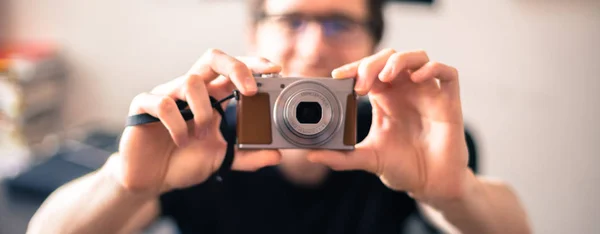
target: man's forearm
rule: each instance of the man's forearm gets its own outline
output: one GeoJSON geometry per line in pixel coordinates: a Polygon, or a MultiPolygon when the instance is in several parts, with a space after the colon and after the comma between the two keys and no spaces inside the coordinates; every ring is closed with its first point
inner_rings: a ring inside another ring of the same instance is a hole
{"type": "Polygon", "coordinates": [[[474,176],[470,171],[467,176],[470,181],[463,197],[455,200],[432,204],[435,208],[442,213],[443,217],[462,233],[531,233],[528,219],[525,211],[516,195],[506,184],[474,176]]]}
{"type": "MultiPolygon", "coordinates": [[[[142,207],[147,207],[156,201],[156,197],[148,194],[133,193],[124,189],[110,174],[109,168],[111,163],[109,162],[104,168],[73,181],[63,186],[54,192],[44,203],[36,213],[30,222],[27,233],[119,233],[126,227],[131,227],[130,221],[142,207]]],[[[156,212],[152,209],[144,208],[144,211],[156,212]]]]}

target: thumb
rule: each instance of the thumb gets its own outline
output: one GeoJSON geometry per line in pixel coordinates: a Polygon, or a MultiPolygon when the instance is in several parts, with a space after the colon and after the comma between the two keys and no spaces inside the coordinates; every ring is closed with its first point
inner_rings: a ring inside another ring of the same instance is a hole
{"type": "Polygon", "coordinates": [[[281,153],[277,150],[241,150],[236,148],[235,153],[234,160],[232,164],[232,169],[240,171],[255,171],[262,168],[267,166],[271,166],[279,164],[281,160],[281,153]]]}
{"type": "Polygon", "coordinates": [[[327,166],[334,170],[362,170],[377,174],[378,169],[378,161],[375,152],[371,149],[357,145],[357,147],[352,151],[343,151],[321,150],[312,151],[308,153],[307,158],[309,161],[322,164],[327,166]]]}

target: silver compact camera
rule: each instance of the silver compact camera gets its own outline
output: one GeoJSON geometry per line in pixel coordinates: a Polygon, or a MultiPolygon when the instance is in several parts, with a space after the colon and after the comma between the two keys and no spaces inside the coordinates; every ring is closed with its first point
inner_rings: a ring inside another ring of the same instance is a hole
{"type": "Polygon", "coordinates": [[[237,144],[240,149],[275,149],[298,148],[344,150],[353,150],[356,143],[357,97],[354,91],[354,79],[313,78],[293,77],[282,77],[276,74],[259,74],[255,76],[259,92],[252,96],[240,95],[236,109],[237,113],[237,144]]]}

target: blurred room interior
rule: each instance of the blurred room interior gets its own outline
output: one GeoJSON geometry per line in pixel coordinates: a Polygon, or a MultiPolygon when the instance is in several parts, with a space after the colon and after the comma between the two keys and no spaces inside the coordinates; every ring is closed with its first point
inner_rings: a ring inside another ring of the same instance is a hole
{"type": "MultiPolygon", "coordinates": [[[[208,48],[220,48],[230,54],[243,55],[246,49],[245,40],[246,9],[243,0],[215,1],[210,0],[144,1],[1,0],[0,9],[0,234],[24,233],[29,220],[45,197],[63,183],[98,168],[117,147],[116,142],[125,122],[130,102],[135,95],[180,75],[208,48]]],[[[600,206],[600,116],[600,0],[509,0],[503,1],[437,0],[432,4],[396,1],[386,7],[387,30],[382,46],[402,50],[425,49],[434,60],[448,61],[460,70],[461,94],[466,125],[474,134],[480,154],[477,164],[481,174],[502,179],[511,184],[522,200],[530,217],[535,233],[600,233],[597,215],[600,206]]],[[[158,224],[150,233],[168,233],[158,224]]]]}

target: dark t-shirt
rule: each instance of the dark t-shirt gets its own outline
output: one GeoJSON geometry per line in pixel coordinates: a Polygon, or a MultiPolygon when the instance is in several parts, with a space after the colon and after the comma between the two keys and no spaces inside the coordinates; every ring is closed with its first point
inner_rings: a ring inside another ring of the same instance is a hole
{"type": "MultiPolygon", "coordinates": [[[[361,233],[403,233],[410,216],[412,221],[419,222],[430,231],[435,231],[423,221],[416,208],[416,202],[403,192],[396,192],[389,189],[374,175],[363,171],[330,171],[324,182],[316,187],[299,187],[287,181],[281,174],[277,166],[260,169],[255,172],[230,172],[224,180],[218,180],[213,176],[203,183],[193,187],[167,193],[160,197],[162,215],[172,217],[182,233],[224,234],[243,233],[361,233]]],[[[367,101],[360,101],[358,111],[357,137],[359,142],[366,138],[371,124],[371,107],[367,101]]],[[[230,106],[226,111],[229,127],[226,131],[235,131],[235,106],[230,106]]],[[[467,138],[471,155],[471,166],[475,165],[474,145],[468,133],[467,138]]]]}

